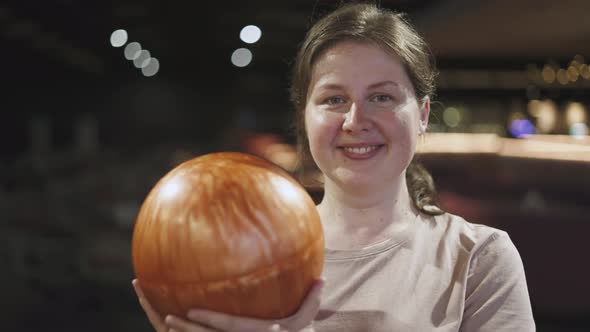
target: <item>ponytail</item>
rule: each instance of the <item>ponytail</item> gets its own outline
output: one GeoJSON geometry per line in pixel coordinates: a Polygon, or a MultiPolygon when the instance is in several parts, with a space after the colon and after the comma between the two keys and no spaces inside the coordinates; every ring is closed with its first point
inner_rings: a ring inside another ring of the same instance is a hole
{"type": "Polygon", "coordinates": [[[437,195],[435,186],[431,174],[420,164],[412,160],[406,171],[406,180],[409,194],[415,207],[422,212],[429,215],[440,215],[446,212],[440,208],[437,203],[437,195]]]}

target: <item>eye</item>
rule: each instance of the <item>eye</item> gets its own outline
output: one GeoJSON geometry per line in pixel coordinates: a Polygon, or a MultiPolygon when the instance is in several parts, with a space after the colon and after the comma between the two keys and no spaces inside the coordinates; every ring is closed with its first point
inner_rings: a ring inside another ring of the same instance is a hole
{"type": "Polygon", "coordinates": [[[370,100],[373,102],[376,102],[381,103],[393,101],[393,97],[389,95],[385,94],[380,94],[372,96],[370,100]]]}
{"type": "Polygon", "coordinates": [[[339,96],[334,96],[327,98],[325,101],[326,104],[331,105],[337,105],[345,103],[345,99],[343,97],[339,96]]]}

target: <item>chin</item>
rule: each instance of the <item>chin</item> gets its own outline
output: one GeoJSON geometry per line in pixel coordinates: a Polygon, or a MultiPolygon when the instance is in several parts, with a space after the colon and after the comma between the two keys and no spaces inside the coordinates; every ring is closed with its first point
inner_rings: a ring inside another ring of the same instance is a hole
{"type": "Polygon", "coordinates": [[[337,172],[334,176],[333,181],[343,188],[348,188],[348,189],[365,191],[371,189],[376,188],[384,183],[378,180],[380,177],[373,174],[360,174],[351,172],[347,170],[345,171],[337,172]]]}

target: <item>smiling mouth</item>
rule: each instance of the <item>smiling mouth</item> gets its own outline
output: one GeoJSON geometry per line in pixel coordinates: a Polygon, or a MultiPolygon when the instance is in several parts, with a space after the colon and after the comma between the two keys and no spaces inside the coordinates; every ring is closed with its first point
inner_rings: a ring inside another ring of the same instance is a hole
{"type": "Polygon", "coordinates": [[[347,155],[358,156],[364,156],[371,155],[374,153],[380,148],[384,146],[383,144],[379,144],[377,145],[364,146],[354,147],[346,146],[340,147],[347,155]]]}

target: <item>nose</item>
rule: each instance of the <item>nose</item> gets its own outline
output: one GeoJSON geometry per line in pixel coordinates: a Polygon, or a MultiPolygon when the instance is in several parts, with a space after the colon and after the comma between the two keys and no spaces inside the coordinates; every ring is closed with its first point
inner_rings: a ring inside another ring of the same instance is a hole
{"type": "Polygon", "coordinates": [[[360,106],[359,102],[354,102],[351,106],[349,111],[345,113],[344,120],[342,128],[345,132],[352,133],[365,131],[369,131],[371,127],[371,122],[366,113],[360,106]]]}

